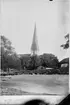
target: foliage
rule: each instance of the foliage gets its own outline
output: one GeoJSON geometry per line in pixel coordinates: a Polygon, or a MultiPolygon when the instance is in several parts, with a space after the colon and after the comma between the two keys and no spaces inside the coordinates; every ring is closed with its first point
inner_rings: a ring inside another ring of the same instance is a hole
{"type": "Polygon", "coordinates": [[[31,75],[36,74],[40,74],[49,75],[58,74],[62,75],[65,74],[69,74],[69,69],[64,67],[63,69],[63,67],[59,69],[53,69],[55,68],[51,69],[45,69],[47,68],[40,69],[28,70],[23,70],[22,74],[30,74],[31,75]]]}
{"type": "Polygon", "coordinates": [[[36,68],[40,66],[40,60],[38,56],[37,55],[35,56],[31,56],[29,61],[28,64],[28,69],[35,70],[33,69],[38,69],[36,68]]]}
{"type": "Polygon", "coordinates": [[[21,61],[21,62],[22,67],[25,75],[25,73],[28,74],[26,73],[30,74],[34,74],[32,73],[37,74],[54,74],[58,73],[59,62],[56,56],[52,54],[42,54],[44,55],[36,56],[24,55],[20,57],[21,61]],[[46,67],[49,67],[53,69],[46,69],[46,67]],[[29,70],[30,70],[30,71],[29,72],[29,70]]]}
{"type": "Polygon", "coordinates": [[[41,65],[45,67],[58,68],[58,62],[59,62],[56,56],[52,54],[46,54],[46,53],[40,56],[41,61],[41,65]]]}
{"type": "Polygon", "coordinates": [[[20,69],[21,68],[20,65],[21,67],[21,62],[18,56],[14,50],[14,47],[13,49],[11,41],[4,36],[1,36],[1,68],[2,70],[7,71],[8,70],[9,72],[9,68],[13,68],[20,69]]]}
{"type": "Polygon", "coordinates": [[[21,65],[22,69],[26,69],[28,67],[28,63],[30,59],[30,54],[22,54],[24,55],[20,55],[21,65]]]}
{"type": "Polygon", "coordinates": [[[37,68],[40,64],[40,60],[38,56],[32,56],[29,54],[25,55],[24,53],[24,55],[20,57],[21,61],[22,68],[25,69],[33,70],[37,68]]]}
{"type": "Polygon", "coordinates": [[[62,48],[63,46],[63,49],[68,49],[69,47],[69,35],[68,33],[65,37],[66,41],[66,43],[61,45],[62,48]]]}
{"type": "MultiPolygon", "coordinates": [[[[20,72],[21,74],[21,72],[25,74],[66,74],[64,73],[68,74],[69,72],[69,68],[67,67],[60,67],[61,64],[60,63],[55,55],[51,54],[49,54],[45,53],[39,56],[36,55],[32,56],[29,54],[24,54],[20,55],[20,57],[17,55],[13,47],[12,48],[12,44],[10,40],[3,36],[1,36],[1,44],[0,49],[1,47],[1,53],[0,57],[1,61],[1,69],[4,71],[8,71],[10,73],[9,69],[10,70],[11,69],[15,70],[12,72],[15,73],[17,69],[18,74],[20,72]],[[52,68],[53,69],[48,69],[48,68],[52,68]]],[[[65,38],[69,38],[68,34],[65,38]]],[[[69,40],[66,42],[69,43],[69,40]]]]}
{"type": "Polygon", "coordinates": [[[19,70],[21,67],[21,62],[19,58],[16,54],[12,54],[14,55],[8,56],[7,61],[8,59],[8,68],[12,68],[17,69],[19,70]]]}
{"type": "Polygon", "coordinates": [[[11,41],[4,36],[1,36],[1,54],[7,53],[5,54],[10,54],[14,53],[14,47],[13,49],[11,41]]]}

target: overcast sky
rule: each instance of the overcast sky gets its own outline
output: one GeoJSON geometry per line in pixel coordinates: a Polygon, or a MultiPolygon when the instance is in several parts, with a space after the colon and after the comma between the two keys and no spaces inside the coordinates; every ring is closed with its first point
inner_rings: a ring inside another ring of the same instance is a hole
{"type": "Polygon", "coordinates": [[[68,32],[68,0],[55,0],[51,1],[47,0],[1,0],[1,23],[2,25],[1,30],[1,34],[5,36],[9,39],[11,40],[12,44],[14,47],[17,53],[30,53],[30,52],[32,41],[33,34],[34,30],[34,26],[36,22],[37,33],[39,49],[39,54],[46,53],[52,53],[56,55],[59,59],[63,56],[65,55],[66,51],[61,49],[60,46],[61,44],[65,43],[65,41],[64,37],[68,32]]]}

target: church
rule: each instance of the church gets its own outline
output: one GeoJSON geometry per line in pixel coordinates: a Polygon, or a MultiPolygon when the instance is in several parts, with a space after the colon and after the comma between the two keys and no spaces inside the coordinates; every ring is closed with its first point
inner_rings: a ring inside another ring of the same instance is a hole
{"type": "Polygon", "coordinates": [[[37,35],[36,22],[35,25],[34,30],[32,43],[31,48],[31,55],[34,56],[38,54],[39,50],[38,42],[37,35]]]}

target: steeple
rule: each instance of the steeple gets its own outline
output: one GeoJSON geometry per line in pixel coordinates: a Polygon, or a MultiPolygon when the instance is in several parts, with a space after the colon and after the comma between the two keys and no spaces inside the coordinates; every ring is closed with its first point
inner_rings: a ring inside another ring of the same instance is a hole
{"type": "Polygon", "coordinates": [[[39,49],[38,45],[37,34],[36,23],[35,24],[34,31],[32,44],[31,47],[31,55],[33,55],[33,56],[38,54],[39,49]]]}

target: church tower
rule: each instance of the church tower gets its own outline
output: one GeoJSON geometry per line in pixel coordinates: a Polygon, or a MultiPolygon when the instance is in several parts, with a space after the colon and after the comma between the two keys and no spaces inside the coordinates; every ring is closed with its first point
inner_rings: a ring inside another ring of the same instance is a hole
{"type": "Polygon", "coordinates": [[[38,45],[37,34],[36,24],[35,22],[34,31],[33,38],[31,48],[31,55],[34,56],[38,54],[39,49],[38,45]]]}

